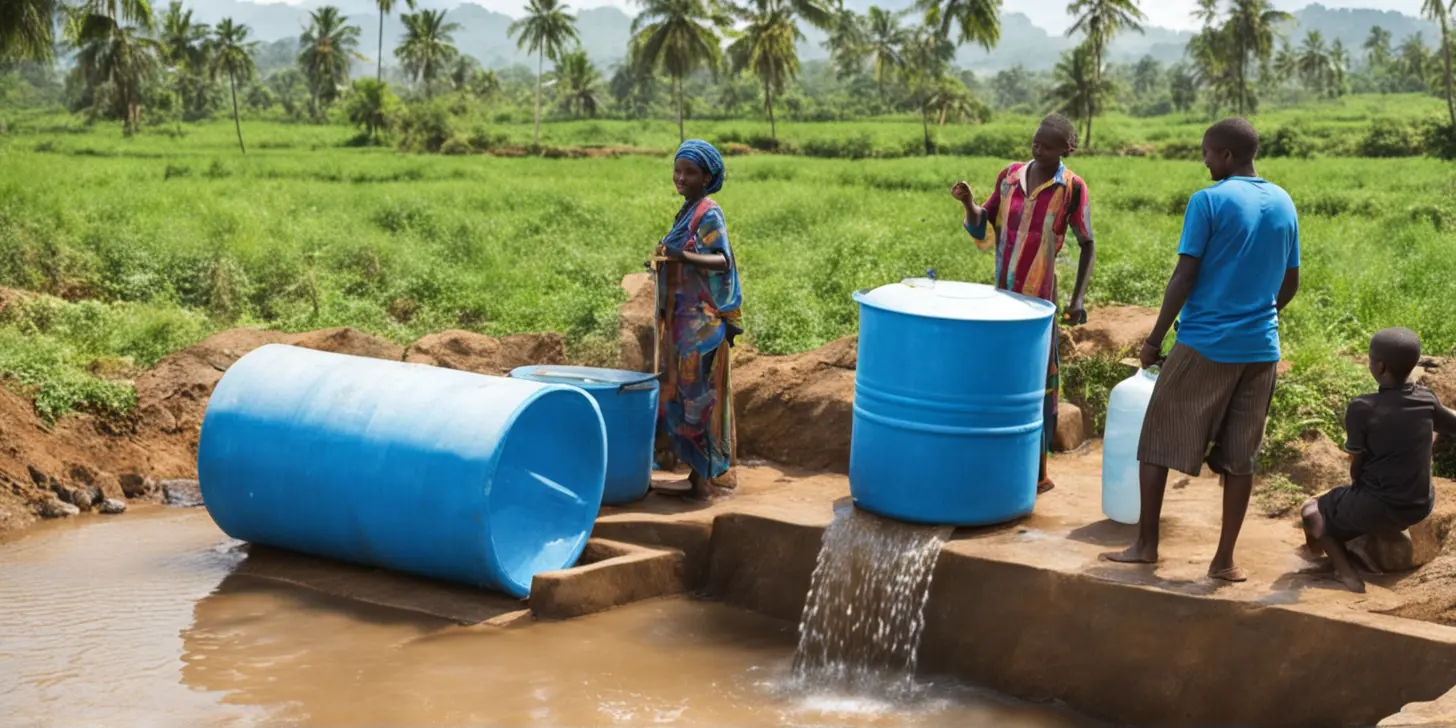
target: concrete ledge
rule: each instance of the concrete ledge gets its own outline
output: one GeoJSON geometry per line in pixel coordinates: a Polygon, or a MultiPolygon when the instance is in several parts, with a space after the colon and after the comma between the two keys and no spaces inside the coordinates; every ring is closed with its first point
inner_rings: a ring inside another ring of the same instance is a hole
{"type": "Polygon", "coordinates": [[[392,571],[352,564],[250,543],[246,547],[248,555],[234,573],[241,577],[251,577],[309,589],[323,594],[448,620],[464,625],[488,624],[494,625],[522,611],[526,603],[506,595],[392,571]]]}
{"type": "MultiPolygon", "coordinates": [[[[1369,726],[1409,702],[1436,699],[1456,681],[1456,629],[1331,606],[1261,604],[1164,590],[969,553],[976,541],[954,543],[940,554],[927,610],[920,664],[926,674],[949,674],[1022,699],[1057,699],[1089,715],[1113,721],[1148,725],[1369,726]]],[[[824,528],[744,514],[728,514],[715,521],[707,591],[732,604],[788,620],[800,617],[824,528]]]]}
{"type": "Polygon", "coordinates": [[[652,520],[628,520],[622,521],[598,520],[592,533],[592,539],[602,539],[681,552],[684,559],[684,572],[688,590],[697,590],[702,588],[707,569],[712,529],[711,522],[652,520]]]}
{"type": "Polygon", "coordinates": [[[687,591],[684,557],[680,552],[655,550],[629,544],[592,538],[576,567],[537,575],[533,578],[529,607],[533,616],[539,619],[564,619],[602,611],[637,601],[687,591]]]}

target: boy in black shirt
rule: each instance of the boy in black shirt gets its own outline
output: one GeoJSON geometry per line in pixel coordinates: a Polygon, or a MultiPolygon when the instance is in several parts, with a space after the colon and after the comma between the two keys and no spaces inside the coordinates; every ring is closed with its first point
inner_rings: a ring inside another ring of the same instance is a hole
{"type": "Polygon", "coordinates": [[[1399,532],[1424,520],[1432,512],[1434,497],[1431,468],[1434,433],[1456,435],[1456,414],[1444,407],[1430,390],[1407,382],[1421,355],[1420,339],[1409,329],[1393,328],[1375,333],[1369,348],[1369,369],[1380,386],[1379,391],[1356,398],[1348,407],[1346,417],[1347,442],[1344,448],[1351,454],[1351,485],[1336,488],[1304,504],[1301,514],[1309,548],[1313,553],[1328,552],[1344,586],[1363,594],[1366,585],[1351,564],[1345,543],[1367,533],[1399,532]]]}

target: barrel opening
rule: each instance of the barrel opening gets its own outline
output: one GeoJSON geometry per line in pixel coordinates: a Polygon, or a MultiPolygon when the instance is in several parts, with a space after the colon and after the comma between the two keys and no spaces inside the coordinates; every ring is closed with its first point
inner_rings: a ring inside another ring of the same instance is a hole
{"type": "Polygon", "coordinates": [[[581,391],[561,388],[546,391],[526,403],[505,436],[488,496],[489,534],[502,573],[510,580],[506,590],[524,597],[535,574],[571,566],[585,546],[600,505],[603,492],[606,461],[605,431],[596,404],[581,391]]]}

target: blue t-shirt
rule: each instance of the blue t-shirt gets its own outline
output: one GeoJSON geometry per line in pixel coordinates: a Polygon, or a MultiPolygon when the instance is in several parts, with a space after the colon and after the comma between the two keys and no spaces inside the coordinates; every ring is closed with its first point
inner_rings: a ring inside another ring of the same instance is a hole
{"type": "Polygon", "coordinates": [[[1299,230],[1296,209],[1289,195],[1281,187],[1258,178],[1233,177],[1200,191],[1190,198],[1178,253],[1202,260],[1193,290],[1183,308],[1177,330],[1177,340],[1212,361],[1223,363],[1255,363],[1280,361],[1276,300],[1287,270],[1300,266],[1299,230]]]}

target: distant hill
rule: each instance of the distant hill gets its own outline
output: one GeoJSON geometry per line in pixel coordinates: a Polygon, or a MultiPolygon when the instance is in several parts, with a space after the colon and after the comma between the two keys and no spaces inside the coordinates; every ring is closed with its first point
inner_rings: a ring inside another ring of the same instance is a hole
{"type": "MultiPolygon", "coordinates": [[[[250,26],[259,40],[272,41],[297,37],[306,25],[309,11],[323,4],[337,5],[361,31],[361,51],[371,62],[360,66],[359,74],[373,65],[379,29],[377,5],[371,0],[312,0],[300,6],[239,0],[191,0],[200,21],[212,23],[226,16],[250,26]]],[[[1296,22],[1282,30],[1296,45],[1308,30],[1319,30],[1329,43],[1339,38],[1356,57],[1372,26],[1378,25],[1391,32],[1397,44],[1414,33],[1423,33],[1427,43],[1435,47],[1440,32],[1434,24],[1396,12],[1364,9],[1331,9],[1315,3],[1296,13],[1296,22]]],[[[518,51],[506,32],[513,19],[503,12],[521,4],[515,0],[484,0],[490,7],[475,3],[455,4],[449,0],[422,0],[421,7],[449,8],[449,20],[463,26],[454,35],[456,47],[490,67],[522,64],[534,67],[536,59],[518,51]]],[[[1036,25],[1023,13],[1010,12],[1003,15],[1001,43],[989,53],[978,47],[962,47],[957,58],[961,66],[988,73],[1019,65],[1035,70],[1051,69],[1060,54],[1071,48],[1080,40],[1051,33],[1036,25]]],[[[585,50],[599,65],[608,66],[622,59],[630,34],[631,17],[615,7],[579,10],[577,24],[585,50]]],[[[1110,50],[1109,59],[1114,62],[1132,62],[1148,54],[1165,63],[1180,60],[1191,33],[1150,26],[1144,33],[1119,35],[1110,50]]],[[[826,59],[825,34],[808,27],[800,50],[803,61],[826,59]]],[[[398,11],[387,19],[384,36],[386,65],[393,65],[392,50],[403,30],[398,11]]],[[[909,0],[886,0],[881,7],[909,7],[909,0]]],[[[871,0],[850,0],[847,5],[861,10],[870,6],[871,0]]]]}

